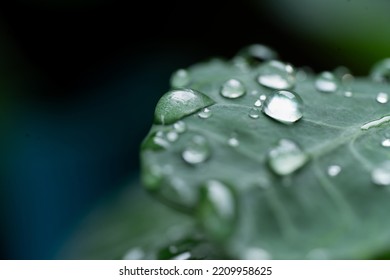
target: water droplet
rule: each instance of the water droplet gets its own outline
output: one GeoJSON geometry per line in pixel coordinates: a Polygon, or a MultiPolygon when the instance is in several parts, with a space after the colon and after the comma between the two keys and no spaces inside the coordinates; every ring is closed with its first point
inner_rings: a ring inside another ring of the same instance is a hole
{"type": "Polygon", "coordinates": [[[250,118],[255,119],[259,118],[260,114],[260,111],[256,108],[251,108],[248,114],[250,118]]]}
{"type": "Polygon", "coordinates": [[[387,186],[390,185],[390,161],[385,161],[380,164],[372,170],[371,175],[372,182],[377,185],[383,186],[387,186]]]}
{"type": "Polygon", "coordinates": [[[385,60],[380,61],[374,65],[370,73],[371,78],[375,81],[378,82],[390,82],[390,58],[383,59],[385,60]]]}
{"type": "Polygon", "coordinates": [[[327,174],[331,177],[334,177],[338,175],[341,171],[341,167],[338,165],[330,165],[327,170],[327,174]]]}
{"type": "Polygon", "coordinates": [[[140,248],[138,246],[127,251],[123,257],[123,260],[142,260],[145,256],[146,255],[144,251],[140,248]]]}
{"type": "Polygon", "coordinates": [[[385,147],[390,147],[390,139],[389,138],[387,138],[385,139],[381,142],[381,144],[384,148],[385,147]]]}
{"type": "Polygon", "coordinates": [[[380,92],[376,97],[376,101],[379,103],[384,104],[388,102],[388,94],[384,92],[380,92]]]}
{"type": "Polygon", "coordinates": [[[350,91],[345,91],[344,94],[345,97],[352,97],[353,95],[354,94],[350,91]]]}
{"type": "Polygon", "coordinates": [[[257,247],[252,247],[245,249],[241,255],[241,259],[246,260],[267,260],[271,259],[271,254],[267,251],[261,248],[257,247]]]}
{"type": "Polygon", "coordinates": [[[176,89],[168,92],[160,98],[155,109],[154,120],[155,124],[171,124],[176,122],[182,118],[195,112],[201,109],[211,105],[215,103],[212,99],[202,93],[194,90],[188,89],[176,89]]]}
{"type": "Polygon", "coordinates": [[[209,108],[205,108],[201,110],[198,114],[199,117],[203,119],[207,119],[207,118],[211,117],[212,113],[210,109],[209,108]]]}
{"type": "Polygon", "coordinates": [[[172,74],[170,81],[171,87],[176,88],[180,88],[188,86],[188,85],[190,82],[190,77],[188,73],[185,69],[180,69],[178,70],[172,74]]]}
{"type": "Polygon", "coordinates": [[[172,260],[187,260],[191,258],[191,253],[189,252],[184,252],[180,254],[179,254],[172,258],[172,260]]]}
{"type": "Polygon", "coordinates": [[[260,100],[256,100],[254,104],[255,107],[261,107],[262,103],[260,100]]]}
{"type": "Polygon", "coordinates": [[[170,131],[166,134],[166,136],[168,140],[168,141],[173,142],[175,142],[178,138],[179,137],[178,133],[174,130],[170,131]]]}
{"type": "Polygon", "coordinates": [[[223,97],[231,99],[234,99],[243,96],[245,93],[246,92],[245,87],[242,82],[236,79],[230,79],[224,83],[221,88],[220,93],[223,97]]]}
{"type": "Polygon", "coordinates": [[[200,195],[200,199],[197,211],[197,216],[202,226],[210,235],[218,240],[228,237],[234,231],[237,214],[237,208],[235,196],[230,188],[221,182],[216,180],[208,180],[201,188],[200,195]]]}
{"type": "Polygon", "coordinates": [[[345,75],[351,74],[350,68],[349,70],[347,67],[343,66],[339,66],[335,68],[333,72],[335,76],[336,77],[341,80],[345,75]]]}
{"type": "Polygon", "coordinates": [[[261,96],[260,94],[259,100],[261,101],[265,101],[267,98],[267,96],[263,94],[261,96]]]}
{"type": "Polygon", "coordinates": [[[171,174],[164,177],[164,180],[160,182],[160,184],[153,190],[158,192],[158,196],[164,199],[164,200],[177,207],[186,210],[192,210],[196,204],[197,200],[197,194],[193,188],[190,188],[188,182],[179,177],[175,174],[171,174]]]}
{"type": "Polygon", "coordinates": [[[186,125],[187,124],[183,121],[179,121],[175,123],[174,122],[173,127],[177,133],[181,133],[180,134],[185,132],[187,128],[186,125]]]}
{"type": "Polygon", "coordinates": [[[153,163],[147,163],[143,162],[142,167],[141,177],[142,183],[145,188],[150,191],[154,191],[158,190],[161,186],[161,183],[164,177],[165,173],[163,169],[158,165],[153,163]]]}
{"type": "Polygon", "coordinates": [[[293,123],[301,119],[303,115],[303,102],[299,95],[291,91],[282,90],[273,92],[266,100],[263,105],[262,110],[266,115],[277,121],[288,124],[293,123]]]}
{"type": "Polygon", "coordinates": [[[323,72],[319,74],[315,81],[315,86],[318,91],[325,92],[327,93],[334,92],[336,91],[338,87],[338,83],[335,76],[330,72],[323,72]]]}
{"type": "Polygon", "coordinates": [[[256,96],[258,93],[258,91],[256,90],[252,90],[251,93],[252,95],[256,96]]]}
{"type": "Polygon", "coordinates": [[[258,67],[258,76],[257,81],[262,85],[269,88],[276,89],[288,89],[292,88],[295,84],[295,71],[291,65],[282,63],[283,62],[272,60],[274,61],[267,62],[258,67]]]}
{"type": "Polygon", "coordinates": [[[240,50],[236,56],[241,57],[246,60],[247,64],[254,66],[264,61],[266,61],[278,58],[278,54],[273,50],[267,46],[259,44],[255,44],[246,47],[240,50]]]}
{"type": "Polygon", "coordinates": [[[163,150],[168,148],[170,147],[170,143],[166,140],[164,133],[162,131],[158,131],[148,135],[146,139],[143,141],[142,145],[142,149],[149,149],[155,151],[163,150]]]}
{"type": "Polygon", "coordinates": [[[300,168],[308,161],[308,157],[295,142],[287,139],[281,139],[276,147],[271,149],[268,155],[268,162],[270,167],[276,174],[284,176],[284,175],[288,175],[292,173],[300,168]]]}
{"type": "Polygon", "coordinates": [[[199,135],[195,135],[185,148],[182,153],[182,157],[187,163],[192,164],[198,164],[204,162],[210,157],[211,153],[208,143],[205,137],[199,135]]]}
{"type": "Polygon", "coordinates": [[[240,144],[239,140],[238,140],[236,135],[235,134],[233,135],[228,139],[228,143],[231,147],[235,147],[239,146],[239,142],[240,144]]]}

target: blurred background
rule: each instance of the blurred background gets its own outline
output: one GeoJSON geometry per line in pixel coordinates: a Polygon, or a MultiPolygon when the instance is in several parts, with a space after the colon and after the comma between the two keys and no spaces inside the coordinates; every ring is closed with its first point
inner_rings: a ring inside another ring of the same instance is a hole
{"type": "Polygon", "coordinates": [[[275,48],[283,60],[298,66],[310,65],[315,71],[332,70],[341,65],[347,66],[356,75],[367,75],[372,64],[382,58],[390,56],[390,1],[381,0],[310,0],[170,1],[68,0],[13,0],[0,3],[0,122],[2,127],[0,172],[0,259],[54,259],[58,257],[58,251],[73,232],[87,213],[103,200],[122,188],[129,188],[127,183],[139,174],[139,145],[151,126],[154,107],[160,96],[168,90],[170,74],[175,70],[215,56],[230,58],[242,47],[256,42],[275,48]]]}

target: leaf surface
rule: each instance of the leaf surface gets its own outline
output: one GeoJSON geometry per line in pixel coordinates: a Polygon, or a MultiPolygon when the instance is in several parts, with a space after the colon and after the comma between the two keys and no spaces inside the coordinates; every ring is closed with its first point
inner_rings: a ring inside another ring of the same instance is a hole
{"type": "MultiPolygon", "coordinates": [[[[188,212],[197,217],[200,225],[205,225],[202,220],[205,216],[201,195],[204,184],[213,179],[230,187],[235,197],[235,205],[231,205],[237,219],[226,219],[235,230],[227,237],[209,232],[206,224],[205,231],[233,258],[318,259],[368,259],[390,250],[390,224],[386,222],[390,207],[390,196],[388,183],[380,185],[374,183],[374,171],[382,170],[383,176],[389,176],[389,170],[380,169],[390,158],[390,148],[381,144],[390,132],[390,103],[380,103],[376,99],[379,92],[388,93],[389,85],[385,83],[376,83],[364,78],[357,77],[347,83],[339,81],[336,92],[321,92],[317,90],[314,75],[305,73],[306,79],[297,81],[292,89],[303,101],[303,117],[295,123],[289,124],[278,122],[261,112],[257,118],[248,117],[260,95],[271,96],[275,90],[260,85],[257,81],[257,68],[244,68],[223,60],[214,60],[190,67],[188,72],[192,82],[186,87],[199,91],[216,102],[208,108],[211,114],[208,118],[201,118],[196,112],[180,119],[186,126],[186,130],[170,141],[166,139],[166,144],[161,150],[150,144],[158,134],[163,139],[174,130],[173,125],[153,125],[142,146],[141,157],[143,169],[142,175],[145,186],[164,202],[182,211],[188,212]],[[290,174],[281,177],[270,168],[269,159],[270,151],[276,147],[281,139],[287,139],[297,144],[307,158],[307,162],[290,174]],[[200,163],[190,163],[184,159],[183,154],[195,137],[203,137],[208,149],[209,157],[200,163]],[[241,81],[245,86],[246,94],[238,98],[231,99],[223,97],[220,93],[221,87],[226,81],[233,78],[241,81]],[[230,141],[231,137],[236,140],[235,145],[230,141]]],[[[209,210],[218,220],[218,214],[213,211],[219,207],[217,201],[214,210],[209,210]]]]}

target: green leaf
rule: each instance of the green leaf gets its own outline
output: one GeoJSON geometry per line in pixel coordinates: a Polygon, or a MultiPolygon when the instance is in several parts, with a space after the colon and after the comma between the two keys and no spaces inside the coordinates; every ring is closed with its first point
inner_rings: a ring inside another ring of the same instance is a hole
{"type": "MultiPolygon", "coordinates": [[[[154,124],[144,142],[141,153],[142,177],[146,188],[165,203],[193,215],[206,234],[232,258],[317,259],[367,259],[385,255],[390,251],[390,225],[387,221],[387,215],[390,211],[390,149],[384,140],[390,136],[390,105],[387,101],[388,84],[375,82],[367,78],[344,76],[343,80],[335,73],[324,73],[318,76],[300,69],[295,73],[290,66],[285,64],[287,83],[278,83],[276,79],[265,87],[260,84],[265,79],[259,79],[258,73],[272,75],[272,63],[266,62],[252,67],[235,58],[234,62],[217,60],[198,64],[186,69],[191,81],[187,87],[209,96],[216,103],[204,109],[174,120],[185,124],[185,131],[177,132],[174,125],[154,124]],[[243,85],[246,93],[241,96],[225,97],[220,92],[231,78],[240,82],[228,83],[234,88],[243,85]],[[157,134],[166,143],[159,149],[149,145],[157,134]],[[276,80],[275,89],[279,86],[284,93],[271,88],[276,80]]],[[[277,74],[284,70],[278,63],[277,74]]]]}
{"type": "Polygon", "coordinates": [[[74,233],[58,255],[58,259],[165,259],[184,258],[189,259],[222,258],[219,251],[197,230],[193,221],[183,214],[176,213],[164,205],[157,203],[147,195],[137,180],[127,187],[91,211],[80,224],[74,233]]]}

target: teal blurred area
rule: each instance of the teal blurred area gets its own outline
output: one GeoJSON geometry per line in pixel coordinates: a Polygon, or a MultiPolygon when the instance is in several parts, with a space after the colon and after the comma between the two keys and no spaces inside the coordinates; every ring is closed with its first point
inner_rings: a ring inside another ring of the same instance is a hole
{"type": "MultiPolygon", "coordinates": [[[[1,163],[0,191],[1,259],[54,259],[70,235],[77,231],[77,226],[88,212],[112,193],[129,187],[125,183],[139,174],[139,147],[151,124],[155,105],[162,94],[169,89],[169,78],[172,72],[214,56],[229,58],[245,45],[259,43],[271,46],[281,54],[281,58],[298,66],[309,65],[316,71],[333,69],[343,62],[361,74],[373,60],[387,54],[388,29],[382,28],[371,34],[369,24],[377,21],[371,4],[366,11],[371,17],[344,11],[351,20],[348,26],[342,19],[333,21],[331,6],[337,8],[335,1],[286,1],[282,0],[210,1],[202,0],[190,2],[176,1],[157,1],[153,2],[106,0],[63,1],[13,0],[0,3],[0,121],[3,133],[0,141],[1,163]],[[353,31],[353,18],[366,18],[356,30],[363,36],[345,37],[353,31]],[[352,28],[337,29],[342,24],[352,28]]],[[[350,0],[341,5],[362,5],[356,0],[350,0]]],[[[383,18],[384,27],[388,20],[383,18]]]]}

